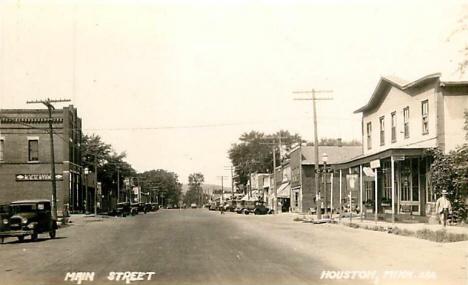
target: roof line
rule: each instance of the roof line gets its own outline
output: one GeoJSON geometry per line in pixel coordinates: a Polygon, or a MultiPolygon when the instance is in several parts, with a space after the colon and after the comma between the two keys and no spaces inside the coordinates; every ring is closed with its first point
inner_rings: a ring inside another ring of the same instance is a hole
{"type": "Polygon", "coordinates": [[[360,113],[372,106],[378,95],[378,92],[381,86],[384,81],[402,90],[404,90],[415,86],[429,79],[437,78],[441,78],[441,73],[433,73],[422,77],[412,82],[410,82],[404,85],[402,85],[396,82],[387,76],[381,76],[381,78],[378,83],[371,97],[366,105],[360,108],[353,112],[355,114],[360,113]]]}

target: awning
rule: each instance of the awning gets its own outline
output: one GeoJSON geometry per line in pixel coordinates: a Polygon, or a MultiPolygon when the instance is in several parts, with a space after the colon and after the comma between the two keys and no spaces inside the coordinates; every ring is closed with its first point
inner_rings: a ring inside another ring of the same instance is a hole
{"type": "Polygon", "coordinates": [[[286,183],[284,183],[278,188],[277,193],[277,198],[290,198],[291,188],[290,183],[288,182],[286,183]]]}

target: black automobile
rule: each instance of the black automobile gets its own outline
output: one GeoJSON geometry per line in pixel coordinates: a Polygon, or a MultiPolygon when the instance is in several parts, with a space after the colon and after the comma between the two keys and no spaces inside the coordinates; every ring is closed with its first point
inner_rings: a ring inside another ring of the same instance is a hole
{"type": "Polygon", "coordinates": [[[259,215],[272,214],[272,210],[271,210],[265,206],[265,202],[263,201],[246,201],[244,207],[244,214],[249,215],[247,214],[254,213],[255,215],[259,215]]]}
{"type": "Polygon", "coordinates": [[[35,242],[38,240],[38,235],[41,234],[48,233],[51,239],[56,238],[57,221],[52,218],[51,203],[49,200],[27,200],[23,201],[16,201],[11,203],[8,208],[2,205],[2,229],[0,232],[0,237],[2,240],[7,237],[16,237],[21,241],[23,241],[25,236],[31,236],[31,240],[35,242]]]}
{"type": "Polygon", "coordinates": [[[118,216],[125,217],[131,214],[131,212],[130,203],[128,202],[119,202],[121,203],[117,203],[117,208],[115,212],[115,215],[118,216]]]}
{"type": "Polygon", "coordinates": [[[131,211],[132,215],[135,215],[141,213],[139,212],[143,212],[145,215],[146,213],[145,203],[132,203],[131,206],[131,211]]]}

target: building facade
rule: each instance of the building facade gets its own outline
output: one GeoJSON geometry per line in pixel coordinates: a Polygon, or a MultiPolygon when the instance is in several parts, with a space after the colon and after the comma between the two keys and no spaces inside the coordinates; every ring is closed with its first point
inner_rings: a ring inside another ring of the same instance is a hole
{"type": "Polygon", "coordinates": [[[344,191],[342,186],[340,191],[339,178],[338,173],[333,173],[333,166],[338,163],[358,156],[362,154],[362,146],[343,146],[340,144],[336,146],[318,146],[319,159],[318,170],[319,187],[316,190],[315,183],[315,148],[312,146],[299,146],[290,151],[291,185],[291,208],[293,212],[308,212],[312,209],[316,209],[319,203],[322,208],[329,207],[337,208],[342,198],[340,194],[344,191]],[[325,163],[323,156],[328,157],[325,163]]]}
{"type": "MultiPolygon", "coordinates": [[[[51,144],[49,132],[49,115],[47,109],[32,110],[28,109],[2,109],[0,115],[0,204],[8,203],[16,200],[31,199],[45,199],[52,200],[51,168],[52,164],[51,153],[51,144]]],[[[60,216],[66,207],[73,211],[83,208],[84,198],[82,189],[81,146],[82,133],[81,126],[82,122],[77,113],[77,109],[71,105],[60,110],[52,110],[52,125],[53,129],[57,199],[57,209],[60,216]]]]}
{"type": "Polygon", "coordinates": [[[381,78],[368,103],[354,113],[362,113],[362,133],[363,155],[355,159],[345,161],[335,166],[335,170],[340,172],[343,176],[354,175],[358,176],[359,194],[355,194],[357,206],[369,214],[377,214],[384,218],[386,214],[424,216],[433,213],[436,195],[430,181],[430,167],[433,159],[428,150],[439,148],[446,153],[466,142],[463,131],[464,113],[468,108],[468,82],[460,81],[442,81],[439,73],[426,76],[411,82],[393,76],[381,78]]]}

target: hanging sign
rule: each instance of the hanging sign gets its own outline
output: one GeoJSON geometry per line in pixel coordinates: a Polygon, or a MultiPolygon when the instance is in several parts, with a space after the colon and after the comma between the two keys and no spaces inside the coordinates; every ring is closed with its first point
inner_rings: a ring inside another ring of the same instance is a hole
{"type": "Polygon", "coordinates": [[[347,189],[350,191],[357,191],[358,185],[358,174],[347,174],[346,177],[347,185],[347,189]]]}
{"type": "Polygon", "coordinates": [[[374,160],[370,162],[370,167],[373,169],[380,168],[380,160],[378,159],[376,160],[374,160]]]}

